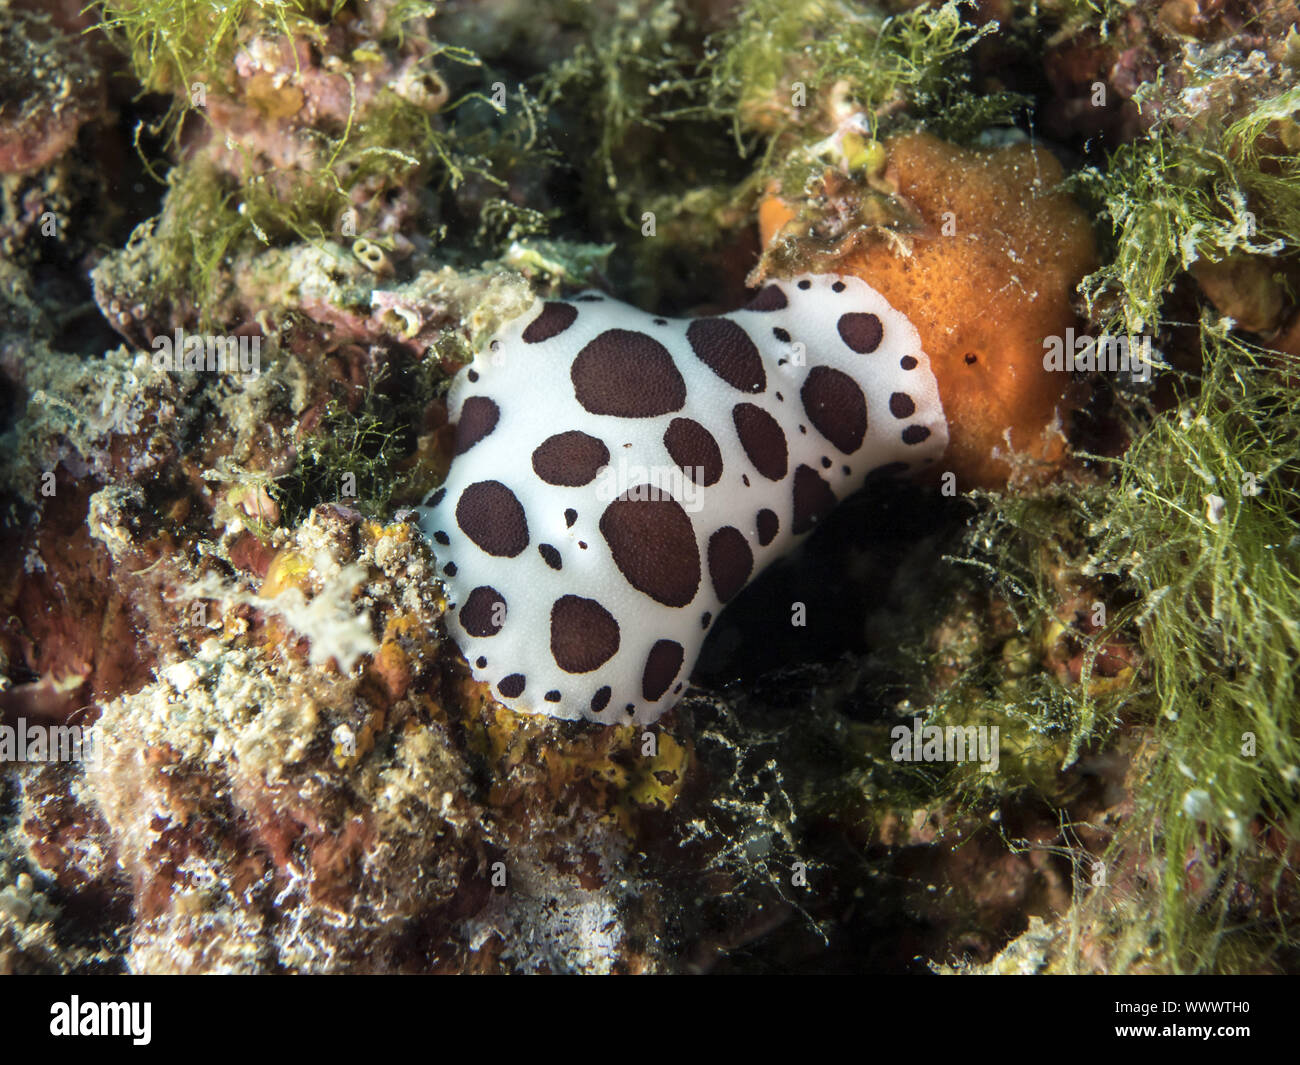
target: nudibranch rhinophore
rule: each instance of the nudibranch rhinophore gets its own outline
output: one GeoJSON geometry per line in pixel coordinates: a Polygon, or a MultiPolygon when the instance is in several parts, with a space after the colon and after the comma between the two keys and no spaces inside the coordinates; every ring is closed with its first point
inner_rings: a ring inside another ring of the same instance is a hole
{"type": "Polygon", "coordinates": [[[685,320],[651,315],[592,291],[565,301],[541,301],[510,323],[458,374],[448,397],[456,450],[447,479],[418,512],[448,590],[448,626],[478,680],[488,682],[499,701],[515,710],[611,723],[650,723],[678,702],[707,632],[720,611],[754,576],[810,532],[824,515],[872,476],[921,469],[943,453],[949,435],[937,384],[914,326],[867,283],[853,276],[809,275],[768,283],[745,308],[728,314],[685,320]]]}

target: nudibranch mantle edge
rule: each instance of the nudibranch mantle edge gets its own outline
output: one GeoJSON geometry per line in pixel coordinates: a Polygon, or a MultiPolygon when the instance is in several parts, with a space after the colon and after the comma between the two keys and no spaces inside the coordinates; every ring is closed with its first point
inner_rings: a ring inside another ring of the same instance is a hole
{"type": "Polygon", "coordinates": [[[448,596],[447,626],[474,673],[502,704],[519,711],[611,723],[651,723],[679,701],[705,636],[725,605],[767,565],[803,539],[829,511],[871,477],[923,470],[939,459],[949,435],[937,384],[913,324],[867,283],[851,275],[808,274],[766,283],[744,309],[686,320],[654,315],[592,291],[564,300],[539,300],[500,330],[458,374],[447,397],[456,453],[446,480],[419,509],[419,526],[432,543],[448,596]]]}

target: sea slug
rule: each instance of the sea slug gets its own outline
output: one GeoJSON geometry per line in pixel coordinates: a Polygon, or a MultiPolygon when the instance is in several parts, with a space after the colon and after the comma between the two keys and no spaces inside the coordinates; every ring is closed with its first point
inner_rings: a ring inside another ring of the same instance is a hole
{"type": "Polygon", "coordinates": [[[860,278],[821,273],[768,283],[743,310],[688,320],[655,316],[591,291],[565,301],[541,301],[503,328],[460,372],[449,394],[449,414],[456,427],[455,454],[447,479],[419,511],[419,525],[432,542],[449,596],[448,628],[473,669],[503,704],[520,711],[607,722],[651,723],[678,701],[708,630],[720,611],[752,578],[811,531],[823,516],[870,477],[917,470],[934,462],[947,446],[948,428],[934,375],[913,324],[860,278]]]}

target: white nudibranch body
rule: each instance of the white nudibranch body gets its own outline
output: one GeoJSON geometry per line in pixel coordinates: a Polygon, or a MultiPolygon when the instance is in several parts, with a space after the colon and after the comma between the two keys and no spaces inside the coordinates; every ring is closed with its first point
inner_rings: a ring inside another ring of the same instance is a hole
{"type": "Polygon", "coordinates": [[[613,723],[654,721],[679,700],[708,629],[726,603],[870,476],[918,469],[938,458],[947,444],[947,427],[936,383],[913,324],[865,282],[851,276],[809,275],[767,284],[746,308],[713,318],[672,319],[651,315],[597,293],[542,302],[507,325],[458,375],[449,394],[449,414],[456,427],[456,454],[444,485],[420,509],[420,527],[432,542],[449,596],[448,627],[474,672],[503,704],[520,711],[613,723]]]}

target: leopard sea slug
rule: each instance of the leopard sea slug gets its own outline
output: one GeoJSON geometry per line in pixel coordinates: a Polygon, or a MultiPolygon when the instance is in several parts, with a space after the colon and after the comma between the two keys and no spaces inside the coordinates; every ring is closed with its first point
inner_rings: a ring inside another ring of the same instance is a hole
{"type": "Polygon", "coordinates": [[[448,627],[478,680],[489,683],[499,701],[516,710],[609,723],[654,721],[679,700],[707,631],[723,607],[758,573],[809,533],[826,513],[873,475],[917,470],[935,461],[947,445],[948,429],[935,378],[912,323],[857,277],[822,274],[768,283],[743,310],[688,320],[654,316],[597,293],[541,302],[507,325],[456,377],[448,398],[456,451],[447,479],[419,511],[419,525],[432,542],[449,597],[448,627]]]}

